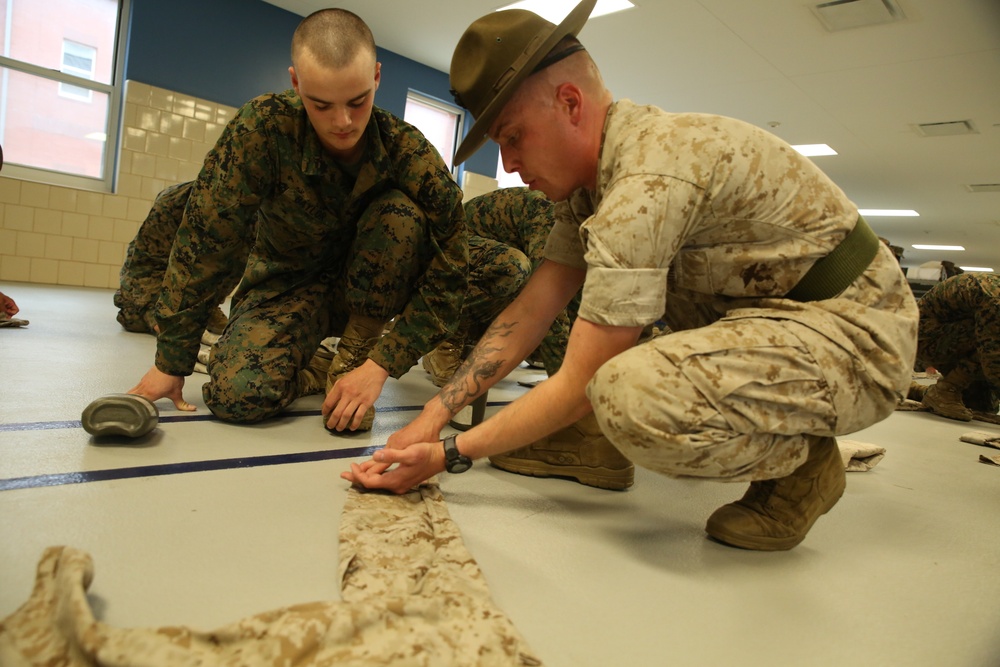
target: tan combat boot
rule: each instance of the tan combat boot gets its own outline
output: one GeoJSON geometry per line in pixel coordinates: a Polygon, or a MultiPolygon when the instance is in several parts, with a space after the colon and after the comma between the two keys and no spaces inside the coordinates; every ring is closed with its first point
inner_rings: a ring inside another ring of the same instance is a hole
{"type": "Polygon", "coordinates": [[[634,465],[614,447],[601,431],[593,412],[579,421],[532,444],[504,454],[489,457],[489,461],[497,468],[514,473],[539,477],[570,477],[585,485],[604,489],[623,490],[634,484],[634,465]]]}
{"type": "Polygon", "coordinates": [[[307,367],[299,371],[296,379],[297,383],[297,393],[298,397],[313,395],[325,395],[330,366],[335,353],[324,345],[321,345],[310,361],[307,367]]]}
{"type": "Polygon", "coordinates": [[[213,334],[221,334],[227,325],[228,323],[228,318],[224,312],[217,306],[210,315],[206,328],[207,331],[213,334]]]}
{"type": "Polygon", "coordinates": [[[433,350],[424,356],[422,360],[422,366],[431,376],[432,383],[438,387],[444,387],[460,366],[463,360],[463,348],[451,341],[444,341],[433,350]]]}
{"type": "Polygon", "coordinates": [[[935,384],[928,388],[922,400],[923,404],[933,412],[947,418],[963,421],[971,421],[973,416],[971,410],[963,403],[963,391],[975,380],[965,370],[957,368],[949,372],[935,384]]]}
{"type": "Polygon", "coordinates": [[[906,397],[907,400],[922,402],[923,398],[930,386],[911,381],[906,397]]]}
{"type": "MultiPolygon", "coordinates": [[[[339,378],[360,366],[367,360],[368,354],[384,333],[385,322],[381,320],[352,314],[338,343],[336,352],[330,364],[325,389],[328,394],[339,378]]],[[[369,407],[357,431],[366,431],[372,428],[375,412],[374,407],[369,407]]]]}
{"type": "Polygon", "coordinates": [[[720,542],[745,549],[772,551],[791,549],[802,541],[817,519],[832,508],[843,494],[846,486],[845,467],[834,437],[816,437],[811,441],[807,460],[791,474],[783,478],[752,482],[742,499],[719,508],[708,519],[705,532],[720,542]]]}

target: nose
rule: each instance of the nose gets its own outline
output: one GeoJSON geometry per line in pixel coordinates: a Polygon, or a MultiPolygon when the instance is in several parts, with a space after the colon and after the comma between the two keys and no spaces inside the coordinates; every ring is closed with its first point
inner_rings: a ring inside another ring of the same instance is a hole
{"type": "Polygon", "coordinates": [[[331,115],[331,121],[335,130],[342,131],[350,127],[351,121],[351,115],[349,110],[346,108],[336,108],[331,115]]]}
{"type": "Polygon", "coordinates": [[[519,167],[519,165],[513,154],[513,151],[509,148],[501,148],[500,152],[503,167],[505,172],[510,173],[514,173],[519,167]]]}

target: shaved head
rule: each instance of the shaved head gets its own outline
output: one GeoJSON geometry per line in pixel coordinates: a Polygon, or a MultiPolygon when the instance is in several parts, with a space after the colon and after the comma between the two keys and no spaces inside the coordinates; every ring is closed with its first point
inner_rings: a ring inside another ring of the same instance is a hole
{"type": "Polygon", "coordinates": [[[376,56],[376,49],[373,35],[365,22],[355,14],[344,9],[332,8],[317,11],[304,18],[293,34],[291,50],[291,58],[294,67],[303,52],[307,51],[318,64],[324,67],[340,69],[352,63],[360,53],[370,53],[373,62],[376,56]]]}

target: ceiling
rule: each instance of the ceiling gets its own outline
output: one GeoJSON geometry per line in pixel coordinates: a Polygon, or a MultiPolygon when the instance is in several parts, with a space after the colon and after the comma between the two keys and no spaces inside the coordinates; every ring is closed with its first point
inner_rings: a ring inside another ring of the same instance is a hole
{"type": "MultiPolygon", "coordinates": [[[[709,112],[740,118],[767,129],[792,144],[829,143],[839,155],[812,158],[860,208],[916,209],[919,218],[869,217],[877,234],[904,248],[903,265],[915,266],[927,261],[949,259],[961,266],[991,267],[1000,273],[1000,192],[969,192],[968,185],[1000,184],[1000,0],[893,0],[904,17],[891,23],[829,31],[813,10],[820,0],[634,0],[636,8],[590,20],[580,35],[615,95],[677,111],[709,112]],[[969,120],[975,133],[958,136],[921,136],[914,126],[969,120]],[[913,244],[965,245],[965,252],[920,251],[913,244]]],[[[379,46],[447,73],[454,44],[473,20],[499,7],[505,0],[339,0],[334,3],[357,13],[371,26],[379,46]]],[[[303,16],[332,3],[325,0],[265,0],[271,4],[303,16]]],[[[833,11],[857,9],[856,0],[843,0],[833,11]]]]}

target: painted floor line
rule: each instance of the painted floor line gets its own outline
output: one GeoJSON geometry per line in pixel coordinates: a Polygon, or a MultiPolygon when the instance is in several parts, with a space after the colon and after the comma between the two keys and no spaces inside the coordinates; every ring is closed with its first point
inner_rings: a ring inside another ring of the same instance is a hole
{"type": "MultiPolygon", "coordinates": [[[[67,420],[63,421],[37,422],[28,422],[0,424],[0,432],[19,432],[82,428],[81,420],[67,420]]],[[[189,415],[162,415],[158,418],[159,423],[173,423],[207,421],[221,421],[215,415],[202,413],[189,415]]],[[[318,409],[297,411],[287,411],[275,416],[274,420],[286,417],[319,416],[322,411],[318,409]]],[[[383,413],[412,411],[423,410],[423,405],[416,406],[376,406],[376,410],[383,413]]],[[[486,402],[488,407],[506,406],[511,401],[497,401],[495,402],[486,402]]]]}
{"type": "Polygon", "coordinates": [[[383,445],[352,448],[249,457],[187,462],[91,471],[51,474],[5,479],[0,479],[0,491],[67,485],[103,481],[149,477],[244,468],[248,468],[369,456],[383,445]]]}

